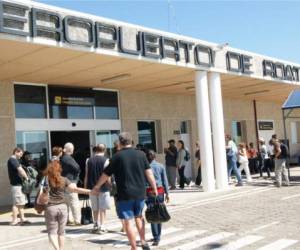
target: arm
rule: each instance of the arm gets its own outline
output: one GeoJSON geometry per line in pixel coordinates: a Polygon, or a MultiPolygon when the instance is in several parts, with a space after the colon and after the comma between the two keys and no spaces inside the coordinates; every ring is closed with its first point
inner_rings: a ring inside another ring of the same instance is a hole
{"type": "Polygon", "coordinates": [[[281,153],[280,145],[281,144],[277,143],[275,145],[276,155],[275,153],[275,158],[278,158],[279,157],[281,153]]]}
{"type": "Polygon", "coordinates": [[[84,188],[87,188],[88,174],[88,164],[86,164],[85,171],[84,184],[84,188]]]}
{"type": "Polygon", "coordinates": [[[67,191],[70,192],[74,193],[85,194],[87,195],[91,193],[91,190],[77,187],[75,183],[72,183],[67,186],[67,191]]]}
{"type": "Polygon", "coordinates": [[[92,194],[98,194],[99,192],[100,187],[110,178],[106,173],[103,173],[99,179],[97,183],[94,187],[92,191],[92,194]]]}
{"type": "Polygon", "coordinates": [[[25,171],[20,164],[18,168],[17,166],[18,175],[19,173],[20,177],[27,180],[28,178],[28,177],[25,171]]]}
{"type": "Polygon", "coordinates": [[[145,170],[145,175],[152,189],[155,196],[157,196],[158,195],[156,183],[155,179],[152,172],[151,168],[145,170]]]}
{"type": "Polygon", "coordinates": [[[161,176],[162,182],[166,195],[166,202],[169,202],[169,187],[167,177],[165,168],[162,168],[161,176]]]}

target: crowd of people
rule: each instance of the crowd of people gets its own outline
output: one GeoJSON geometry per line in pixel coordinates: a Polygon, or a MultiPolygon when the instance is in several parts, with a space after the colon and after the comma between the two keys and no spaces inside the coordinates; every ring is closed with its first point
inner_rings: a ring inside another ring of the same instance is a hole
{"type": "Polygon", "coordinates": [[[225,135],[226,147],[226,152],[228,167],[228,172],[229,182],[233,171],[236,177],[237,181],[237,186],[243,186],[242,176],[243,170],[245,174],[247,182],[250,183],[252,182],[252,174],[260,173],[260,177],[263,177],[263,173],[267,171],[267,178],[271,178],[271,173],[274,169],[275,175],[275,184],[278,188],[282,186],[282,175],[284,179],[284,185],[289,187],[289,180],[287,168],[286,166],[289,155],[288,147],[283,142],[278,139],[275,133],[269,141],[269,151],[264,138],[260,137],[258,141],[259,145],[259,150],[255,150],[254,143],[250,142],[249,146],[244,143],[239,143],[237,147],[236,143],[232,139],[230,135],[225,135]]]}
{"type": "MultiPolygon", "coordinates": [[[[140,238],[140,246],[144,249],[150,249],[149,245],[145,238],[145,221],[142,213],[145,205],[150,206],[157,201],[161,203],[169,202],[169,190],[176,189],[178,184],[180,189],[184,189],[185,185],[191,185],[191,179],[185,176],[185,169],[191,160],[190,153],[181,139],[177,143],[172,139],[168,141],[168,147],[164,148],[165,158],[165,164],[158,163],[154,150],[147,150],[143,148],[134,148],[131,134],[123,131],[119,136],[119,140],[114,142],[113,156],[108,158],[105,144],[99,144],[93,147],[93,153],[86,161],[83,188],[77,186],[80,174],[80,167],[73,157],[74,145],[68,141],[63,148],[56,146],[52,148],[52,157],[49,163],[39,174],[37,184],[42,192],[48,193],[48,198],[44,213],[49,240],[54,249],[61,250],[64,246],[65,225],[76,226],[81,225],[81,205],[77,194],[89,195],[93,216],[93,227],[91,231],[98,234],[106,233],[106,211],[111,208],[111,201],[110,196],[114,197],[116,212],[120,220],[121,230],[126,233],[132,250],[137,249],[135,226],[140,238]]],[[[285,185],[289,185],[289,181],[286,166],[286,161],[288,157],[288,150],[285,144],[279,141],[275,134],[268,143],[272,146],[272,151],[268,150],[264,138],[259,138],[260,148],[256,150],[253,143],[248,144],[242,143],[236,144],[229,135],[225,135],[229,180],[233,172],[237,179],[237,186],[243,186],[242,173],[245,172],[247,182],[252,182],[252,173],[259,173],[262,178],[264,170],[270,179],[274,163],[276,186],[281,188],[283,175],[285,185]]],[[[25,154],[21,148],[15,148],[7,163],[13,203],[11,225],[25,225],[31,223],[24,217],[24,206],[26,202],[26,196],[23,191],[23,182],[30,180],[30,174],[27,170],[30,158],[25,154]]],[[[201,172],[200,144],[196,141],[195,156],[195,161],[197,168],[196,185],[200,186],[202,181],[201,172]]],[[[158,246],[160,241],[162,229],[162,224],[151,224],[153,246],[158,246]]]]}

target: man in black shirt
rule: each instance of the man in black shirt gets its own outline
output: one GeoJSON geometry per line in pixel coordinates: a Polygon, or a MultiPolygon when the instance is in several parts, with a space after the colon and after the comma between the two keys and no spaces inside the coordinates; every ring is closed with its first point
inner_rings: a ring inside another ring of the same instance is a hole
{"type": "Polygon", "coordinates": [[[138,150],[135,150],[132,146],[132,138],[130,134],[126,132],[124,132],[119,135],[119,139],[122,150],[115,154],[112,158],[109,166],[104,171],[96,185],[93,189],[93,193],[98,193],[99,188],[105,183],[112,174],[114,174],[117,188],[117,209],[119,218],[124,220],[127,236],[130,242],[132,250],[137,250],[135,232],[132,223],[133,218],[134,218],[140,237],[143,249],[149,249],[149,247],[145,240],[145,228],[142,213],[144,205],[146,189],[146,179],[148,180],[153,190],[155,196],[157,196],[157,192],[156,183],[151,169],[144,153],[138,150]]]}
{"type": "Polygon", "coordinates": [[[22,191],[22,179],[28,179],[28,177],[25,171],[22,167],[19,161],[23,154],[23,150],[20,148],[16,148],[13,150],[13,154],[9,159],[7,163],[9,179],[11,186],[12,198],[13,202],[12,211],[12,220],[11,225],[17,225],[18,223],[18,213],[22,224],[30,223],[29,222],[25,220],[24,213],[24,206],[26,202],[26,197],[24,193],[22,191]]]}
{"type": "Polygon", "coordinates": [[[166,168],[167,175],[168,179],[168,183],[171,185],[170,189],[175,189],[176,187],[176,177],[177,169],[176,165],[177,153],[177,149],[175,145],[175,140],[172,139],[168,141],[169,147],[164,149],[165,154],[166,168]]]}
{"type": "MultiPolygon", "coordinates": [[[[77,184],[79,177],[80,171],[80,167],[77,162],[76,162],[72,156],[74,151],[74,145],[71,143],[66,143],[64,146],[64,154],[61,158],[62,172],[62,176],[67,178],[73,183],[77,184]]],[[[66,192],[66,201],[68,206],[68,210],[72,209],[71,210],[74,221],[70,217],[70,210],[69,212],[68,221],[68,225],[74,225],[78,226],[82,224],[80,222],[81,220],[80,207],[78,195],[77,193],[72,193],[66,192]]]]}

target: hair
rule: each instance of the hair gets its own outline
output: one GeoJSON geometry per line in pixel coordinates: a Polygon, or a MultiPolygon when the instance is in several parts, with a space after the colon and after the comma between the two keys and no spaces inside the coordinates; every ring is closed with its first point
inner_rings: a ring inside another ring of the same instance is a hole
{"type": "Polygon", "coordinates": [[[106,146],[103,144],[99,144],[95,146],[95,151],[93,152],[98,153],[104,153],[106,150],[106,146]]]}
{"type": "Polygon", "coordinates": [[[251,141],[249,144],[250,147],[253,147],[254,145],[253,141],[252,143],[251,141]]]}
{"type": "Polygon", "coordinates": [[[277,134],[273,134],[272,137],[272,139],[277,139],[277,134]]]}
{"type": "Polygon", "coordinates": [[[128,132],[123,132],[119,134],[119,140],[121,145],[126,146],[131,145],[133,142],[131,134],[128,132]]]}
{"type": "Polygon", "coordinates": [[[57,156],[58,157],[63,151],[62,147],[56,146],[55,145],[52,149],[52,156],[57,156]]]}
{"type": "Polygon", "coordinates": [[[64,147],[63,152],[66,153],[72,153],[74,150],[74,145],[71,143],[69,142],[65,144],[64,147]]]}
{"type": "Polygon", "coordinates": [[[147,160],[148,160],[150,164],[156,157],[156,155],[154,151],[152,150],[148,150],[146,153],[147,160]]]}
{"type": "Polygon", "coordinates": [[[244,143],[239,143],[239,145],[237,146],[244,148],[246,148],[246,144],[244,143]]]}
{"type": "Polygon", "coordinates": [[[51,186],[57,188],[63,188],[64,184],[61,174],[62,172],[62,168],[59,162],[57,161],[53,161],[49,163],[48,163],[47,167],[44,172],[44,175],[48,177],[48,180],[51,186]]]}
{"type": "Polygon", "coordinates": [[[21,147],[17,147],[13,149],[13,154],[23,152],[23,149],[19,148],[21,147]]]}
{"type": "Polygon", "coordinates": [[[228,140],[232,140],[232,139],[231,135],[227,134],[225,136],[228,140]]]}
{"type": "Polygon", "coordinates": [[[175,141],[176,140],[172,139],[167,142],[169,143],[173,143],[174,145],[175,141]]]}
{"type": "Polygon", "coordinates": [[[179,142],[184,150],[185,146],[183,140],[178,140],[178,144],[179,142]]]}

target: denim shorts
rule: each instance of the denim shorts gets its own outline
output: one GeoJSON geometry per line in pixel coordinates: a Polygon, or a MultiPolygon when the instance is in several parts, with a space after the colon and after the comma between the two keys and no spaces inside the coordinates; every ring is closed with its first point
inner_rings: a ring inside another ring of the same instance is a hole
{"type": "Polygon", "coordinates": [[[124,219],[126,220],[141,216],[144,206],[145,202],[144,199],[140,199],[142,200],[129,200],[117,201],[117,210],[119,219],[124,219]]]}

